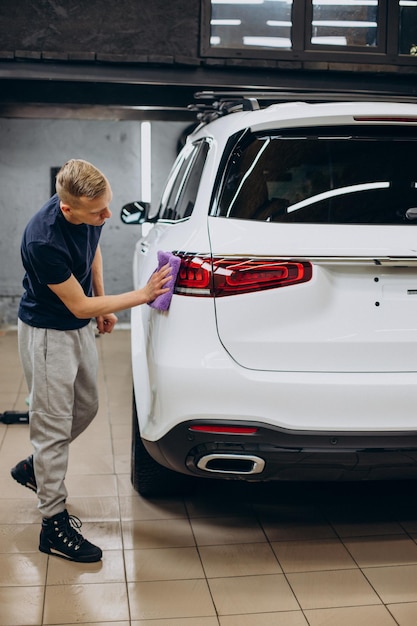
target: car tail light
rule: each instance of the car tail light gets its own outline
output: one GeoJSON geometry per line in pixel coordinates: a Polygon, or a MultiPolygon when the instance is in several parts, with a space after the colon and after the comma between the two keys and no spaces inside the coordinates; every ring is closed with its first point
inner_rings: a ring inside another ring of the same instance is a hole
{"type": "Polygon", "coordinates": [[[189,430],[197,432],[202,432],[212,434],[225,434],[248,435],[255,434],[259,429],[255,427],[243,426],[231,426],[208,424],[196,424],[189,427],[189,430]]]}
{"type": "Polygon", "coordinates": [[[176,294],[196,296],[215,297],[227,296],[270,289],[308,282],[312,276],[312,266],[310,262],[293,260],[271,259],[255,259],[235,258],[231,259],[192,255],[178,255],[182,259],[174,291],[176,294]]]}

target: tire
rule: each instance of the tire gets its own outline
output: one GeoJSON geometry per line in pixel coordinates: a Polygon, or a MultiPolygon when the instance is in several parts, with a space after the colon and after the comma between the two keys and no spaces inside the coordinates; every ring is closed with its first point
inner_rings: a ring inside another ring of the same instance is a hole
{"type": "Polygon", "coordinates": [[[187,485],[192,479],[186,476],[170,470],[156,462],[148,453],[141,439],[137,415],[135,399],[133,397],[132,422],[132,442],[131,465],[131,481],[134,488],[138,493],[144,497],[150,497],[180,495],[185,489],[187,485]]]}

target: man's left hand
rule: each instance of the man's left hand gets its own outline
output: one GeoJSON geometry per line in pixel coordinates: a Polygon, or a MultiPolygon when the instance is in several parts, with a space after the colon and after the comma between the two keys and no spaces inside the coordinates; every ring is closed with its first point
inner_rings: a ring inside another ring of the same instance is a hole
{"type": "Polygon", "coordinates": [[[96,319],[97,327],[99,334],[111,333],[114,327],[118,320],[117,316],[113,314],[98,316],[96,319]]]}

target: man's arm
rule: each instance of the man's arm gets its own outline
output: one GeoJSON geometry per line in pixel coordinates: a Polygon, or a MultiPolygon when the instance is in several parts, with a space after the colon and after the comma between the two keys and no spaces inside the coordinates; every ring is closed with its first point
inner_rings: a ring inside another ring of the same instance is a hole
{"type": "MultiPolygon", "coordinates": [[[[92,280],[94,296],[105,296],[103,273],[103,265],[100,245],[97,245],[96,253],[92,265],[92,280]]],[[[111,333],[117,321],[117,316],[113,313],[96,316],[97,327],[99,334],[111,333]]]]}
{"type": "Polygon", "coordinates": [[[101,251],[99,244],[97,247],[95,256],[92,265],[92,274],[93,292],[95,296],[103,296],[105,292],[104,291],[103,266],[101,251]]]}
{"type": "Polygon", "coordinates": [[[84,319],[101,316],[107,316],[113,313],[152,301],[157,297],[168,291],[165,286],[171,277],[171,271],[168,263],[158,271],[154,272],[146,285],[140,289],[116,295],[99,295],[90,297],[86,296],[80,284],[72,274],[66,281],[61,283],[48,285],[52,292],[56,294],[68,309],[72,312],[74,316],[80,319],[84,319]]]}

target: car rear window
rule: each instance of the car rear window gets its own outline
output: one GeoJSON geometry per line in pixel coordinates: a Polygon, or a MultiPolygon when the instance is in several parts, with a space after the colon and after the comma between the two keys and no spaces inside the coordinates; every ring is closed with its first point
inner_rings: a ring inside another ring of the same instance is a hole
{"type": "Polygon", "coordinates": [[[221,217],[250,220],[293,223],[364,224],[417,224],[417,130],[414,126],[370,126],[310,128],[264,134],[248,133],[238,140],[230,154],[215,205],[214,214],[221,217]]]}

